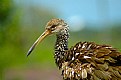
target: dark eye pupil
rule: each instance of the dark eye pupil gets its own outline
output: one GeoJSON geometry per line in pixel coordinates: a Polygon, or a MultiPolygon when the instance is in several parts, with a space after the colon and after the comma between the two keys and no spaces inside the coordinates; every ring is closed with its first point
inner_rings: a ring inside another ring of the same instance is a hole
{"type": "Polygon", "coordinates": [[[50,28],[55,28],[57,26],[55,25],[54,25],[50,28]]]}

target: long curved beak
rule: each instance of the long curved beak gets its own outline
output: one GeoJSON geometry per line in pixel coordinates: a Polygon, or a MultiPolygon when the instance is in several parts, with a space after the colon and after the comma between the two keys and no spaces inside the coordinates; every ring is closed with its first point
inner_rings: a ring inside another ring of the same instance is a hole
{"type": "Polygon", "coordinates": [[[46,36],[50,34],[50,31],[49,30],[45,30],[42,34],[34,43],[30,48],[28,51],[27,56],[28,57],[34,49],[46,36]]]}

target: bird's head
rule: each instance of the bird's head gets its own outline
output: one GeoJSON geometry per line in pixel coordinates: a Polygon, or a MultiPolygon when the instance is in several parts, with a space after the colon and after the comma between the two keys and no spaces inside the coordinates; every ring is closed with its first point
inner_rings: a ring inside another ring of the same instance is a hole
{"type": "Polygon", "coordinates": [[[65,24],[64,20],[60,19],[53,19],[49,21],[46,26],[45,29],[46,30],[50,32],[50,34],[55,33],[57,33],[61,31],[65,28],[66,22],[65,24]]]}
{"type": "Polygon", "coordinates": [[[41,35],[34,43],[29,50],[27,54],[28,57],[30,54],[37,45],[47,36],[54,33],[58,33],[65,29],[66,25],[65,27],[66,23],[63,21],[65,20],[59,19],[53,19],[49,21],[46,25],[45,30],[41,35]]]}

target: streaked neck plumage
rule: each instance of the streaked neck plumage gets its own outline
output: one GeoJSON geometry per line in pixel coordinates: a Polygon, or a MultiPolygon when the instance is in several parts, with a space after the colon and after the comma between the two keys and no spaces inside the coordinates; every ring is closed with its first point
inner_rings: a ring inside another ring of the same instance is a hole
{"type": "Polygon", "coordinates": [[[55,50],[55,55],[54,55],[57,66],[59,66],[59,68],[60,68],[62,64],[61,65],[62,60],[65,60],[63,59],[65,54],[64,54],[66,49],[67,51],[68,49],[68,42],[69,34],[68,27],[69,29],[68,25],[65,25],[65,28],[56,34],[57,40],[56,39],[55,50]]]}

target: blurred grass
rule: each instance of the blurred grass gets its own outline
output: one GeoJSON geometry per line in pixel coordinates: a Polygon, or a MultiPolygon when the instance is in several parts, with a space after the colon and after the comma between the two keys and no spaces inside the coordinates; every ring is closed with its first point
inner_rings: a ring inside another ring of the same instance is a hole
{"type": "MultiPolygon", "coordinates": [[[[14,73],[14,69],[20,69],[18,68],[25,70],[32,67],[32,66],[37,65],[35,66],[40,66],[40,68],[43,68],[52,67],[52,69],[56,67],[55,63],[54,62],[53,54],[54,50],[55,36],[50,36],[45,39],[33,52],[27,59],[26,55],[27,51],[33,43],[40,35],[44,30],[44,27],[47,21],[53,18],[57,17],[57,13],[50,11],[47,9],[34,7],[32,6],[27,6],[26,8],[22,6],[19,6],[15,5],[14,1],[10,0],[1,0],[0,3],[0,80],[5,79],[10,80],[6,78],[5,78],[8,71],[12,69],[14,73]],[[22,68],[26,67],[25,68],[25,69],[22,68]]],[[[117,24],[117,22],[115,25],[111,25],[111,27],[107,28],[104,29],[100,31],[86,28],[81,31],[77,32],[70,32],[70,34],[69,47],[70,47],[80,41],[92,41],[101,44],[109,44],[121,51],[121,28],[121,24],[117,24]]],[[[22,77],[17,77],[19,78],[13,79],[16,80],[23,80],[22,77]]]]}

